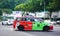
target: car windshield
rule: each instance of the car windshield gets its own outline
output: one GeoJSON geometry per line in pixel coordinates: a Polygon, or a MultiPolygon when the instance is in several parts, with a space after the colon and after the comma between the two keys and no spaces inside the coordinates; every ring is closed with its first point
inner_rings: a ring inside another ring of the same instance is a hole
{"type": "Polygon", "coordinates": [[[7,19],[15,19],[12,17],[7,17],[7,19]]]}
{"type": "Polygon", "coordinates": [[[3,19],[2,21],[7,21],[7,19],[3,19]]]}

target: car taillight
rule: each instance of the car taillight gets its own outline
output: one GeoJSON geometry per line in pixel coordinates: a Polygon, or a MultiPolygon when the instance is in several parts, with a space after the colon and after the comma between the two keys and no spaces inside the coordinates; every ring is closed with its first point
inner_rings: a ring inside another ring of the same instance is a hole
{"type": "Polygon", "coordinates": [[[53,30],[53,26],[51,25],[49,26],[50,30],[53,30]]]}

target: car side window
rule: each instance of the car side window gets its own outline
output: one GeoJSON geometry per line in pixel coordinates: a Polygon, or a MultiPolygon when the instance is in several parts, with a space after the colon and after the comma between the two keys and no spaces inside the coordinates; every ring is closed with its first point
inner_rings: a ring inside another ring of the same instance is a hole
{"type": "Polygon", "coordinates": [[[27,21],[30,21],[30,18],[26,18],[27,21]]]}
{"type": "Polygon", "coordinates": [[[16,20],[20,21],[22,19],[20,18],[16,18],[16,20]]]}
{"type": "Polygon", "coordinates": [[[32,18],[26,18],[27,21],[34,21],[34,19],[32,18]]]}
{"type": "Polygon", "coordinates": [[[24,18],[21,18],[21,21],[26,21],[28,19],[24,18]]]}
{"type": "Polygon", "coordinates": [[[35,20],[31,18],[30,21],[35,21],[35,20]]]}

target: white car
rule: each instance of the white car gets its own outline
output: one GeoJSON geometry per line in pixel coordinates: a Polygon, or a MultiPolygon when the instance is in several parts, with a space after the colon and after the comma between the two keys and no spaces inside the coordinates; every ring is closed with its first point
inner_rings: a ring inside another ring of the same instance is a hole
{"type": "Polygon", "coordinates": [[[55,25],[56,25],[56,22],[55,21],[51,21],[50,24],[55,25]]]}
{"type": "Polygon", "coordinates": [[[60,21],[55,21],[57,22],[55,23],[60,25],[60,21]]]}
{"type": "Polygon", "coordinates": [[[51,25],[55,25],[57,23],[55,21],[47,20],[43,21],[46,22],[47,22],[51,24],[51,25]]]}
{"type": "Polygon", "coordinates": [[[6,19],[2,21],[2,25],[12,25],[14,20],[12,19],[6,19]]]}

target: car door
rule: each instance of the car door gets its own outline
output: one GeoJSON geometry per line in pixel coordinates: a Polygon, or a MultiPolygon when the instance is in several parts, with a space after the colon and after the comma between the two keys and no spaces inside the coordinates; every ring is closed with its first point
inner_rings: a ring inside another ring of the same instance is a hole
{"type": "Polygon", "coordinates": [[[21,25],[25,26],[26,22],[25,24],[26,21],[25,18],[21,18],[20,22],[20,26],[21,25]]]}
{"type": "Polygon", "coordinates": [[[43,26],[44,26],[42,22],[38,21],[33,21],[33,25],[32,30],[43,30],[43,26]]]}
{"type": "Polygon", "coordinates": [[[31,23],[30,18],[24,18],[26,19],[25,24],[25,30],[32,30],[32,21],[31,23]]]}
{"type": "Polygon", "coordinates": [[[28,20],[31,20],[27,18],[22,18],[25,20],[21,21],[20,20],[20,24],[24,26],[24,30],[32,30],[32,22],[28,20]]]}

